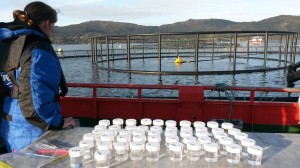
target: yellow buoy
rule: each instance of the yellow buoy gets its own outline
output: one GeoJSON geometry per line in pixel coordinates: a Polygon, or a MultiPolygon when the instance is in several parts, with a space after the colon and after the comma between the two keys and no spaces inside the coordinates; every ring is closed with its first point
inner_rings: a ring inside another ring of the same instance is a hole
{"type": "Polygon", "coordinates": [[[62,52],[62,48],[58,48],[57,52],[58,50],[58,52],[62,52]]]}
{"type": "Polygon", "coordinates": [[[175,63],[182,63],[183,62],[180,56],[179,55],[175,61],[175,63]]]}

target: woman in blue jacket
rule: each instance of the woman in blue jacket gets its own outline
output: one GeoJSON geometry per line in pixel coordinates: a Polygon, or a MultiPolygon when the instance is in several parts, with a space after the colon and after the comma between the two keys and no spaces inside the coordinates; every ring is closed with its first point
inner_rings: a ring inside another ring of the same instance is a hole
{"type": "MultiPolygon", "coordinates": [[[[59,90],[61,83],[65,83],[60,63],[57,56],[52,47],[50,39],[54,30],[54,25],[57,20],[57,13],[53,8],[42,2],[37,1],[28,4],[23,11],[19,10],[14,11],[13,14],[15,20],[0,30],[0,38],[2,42],[8,39],[15,39],[19,37],[24,37],[23,43],[20,43],[20,47],[15,47],[16,50],[22,48],[22,53],[19,62],[19,67],[14,70],[14,73],[18,89],[17,90],[18,94],[17,97],[9,96],[5,97],[2,110],[3,114],[1,126],[1,135],[9,152],[19,150],[26,147],[48,130],[52,130],[61,129],[70,125],[75,126],[75,121],[71,118],[63,119],[59,102],[57,100],[57,96],[59,99],[59,90]]],[[[12,90],[15,88],[10,85],[12,90]]]]}

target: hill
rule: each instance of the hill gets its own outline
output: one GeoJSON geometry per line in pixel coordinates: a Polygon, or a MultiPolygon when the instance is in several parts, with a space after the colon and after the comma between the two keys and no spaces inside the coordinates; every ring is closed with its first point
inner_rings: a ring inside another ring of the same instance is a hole
{"type": "Polygon", "coordinates": [[[78,43],[89,43],[90,37],[97,36],[119,35],[156,33],[179,32],[186,32],[209,31],[254,31],[258,30],[265,31],[291,31],[300,32],[300,16],[282,15],[274,17],[268,18],[260,21],[254,22],[235,22],[227,20],[217,19],[191,19],[186,21],[173,23],[174,24],[167,24],[159,26],[146,26],[129,23],[116,22],[108,21],[94,21],[84,22],[79,24],[60,27],[56,27],[56,29],[54,33],[53,42],[57,44],[78,43]]]}

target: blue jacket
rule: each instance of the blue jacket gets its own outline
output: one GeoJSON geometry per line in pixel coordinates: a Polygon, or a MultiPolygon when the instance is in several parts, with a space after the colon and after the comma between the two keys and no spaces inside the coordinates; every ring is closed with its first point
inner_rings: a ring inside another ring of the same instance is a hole
{"type": "Polygon", "coordinates": [[[10,121],[2,117],[1,130],[1,135],[6,145],[9,152],[15,150],[17,151],[25,147],[26,147],[48,130],[53,129],[60,129],[63,124],[63,120],[59,103],[55,99],[59,93],[59,88],[62,72],[60,63],[53,49],[50,41],[44,34],[37,30],[23,29],[12,31],[3,27],[0,31],[0,40],[3,40],[24,35],[26,36],[25,46],[20,59],[20,67],[15,72],[16,77],[19,88],[19,99],[13,99],[10,97],[6,97],[4,101],[3,108],[4,115],[8,115],[12,117],[11,121],[10,121]]]}

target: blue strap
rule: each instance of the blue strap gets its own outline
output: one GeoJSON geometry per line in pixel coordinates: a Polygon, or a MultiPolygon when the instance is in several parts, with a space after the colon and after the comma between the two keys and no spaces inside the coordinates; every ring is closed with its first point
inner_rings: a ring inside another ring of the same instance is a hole
{"type": "Polygon", "coordinates": [[[24,35],[32,34],[32,33],[37,35],[43,38],[46,38],[45,35],[37,31],[29,29],[21,29],[12,31],[12,30],[5,28],[0,28],[0,41],[7,39],[8,39],[24,35]]]}

